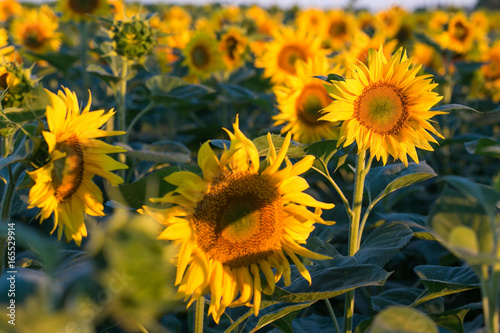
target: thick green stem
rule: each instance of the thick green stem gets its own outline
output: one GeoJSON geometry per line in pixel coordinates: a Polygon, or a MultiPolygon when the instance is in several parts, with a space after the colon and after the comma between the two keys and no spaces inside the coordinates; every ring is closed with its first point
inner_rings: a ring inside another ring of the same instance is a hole
{"type": "Polygon", "coordinates": [[[82,66],[82,76],[84,91],[86,92],[89,90],[90,86],[89,76],[87,71],[88,57],[87,59],[88,43],[88,37],[89,33],[88,28],[88,24],[86,20],[82,20],[79,25],[80,31],[80,37],[81,41],[80,50],[80,58],[82,66]]]}
{"type": "MultiPolygon", "coordinates": [[[[365,161],[366,155],[366,149],[358,153],[356,164],[355,184],[352,207],[352,218],[350,222],[349,235],[349,256],[353,256],[358,251],[359,247],[358,239],[360,239],[359,233],[364,187],[364,181],[367,173],[365,161]]],[[[344,332],[351,333],[353,328],[354,304],[354,289],[346,293],[344,320],[344,332]]]]}
{"type": "MultiPolygon", "coordinates": [[[[120,79],[118,86],[116,100],[117,98],[117,126],[116,130],[121,131],[126,131],[126,97],[127,85],[128,67],[128,63],[126,58],[124,58],[123,61],[120,79]]],[[[120,141],[124,143],[126,139],[125,136],[120,136],[120,141]]]]}
{"type": "Polygon", "coordinates": [[[25,170],[24,165],[17,164],[12,171],[11,165],[7,166],[9,174],[8,182],[5,187],[4,193],[1,204],[0,210],[0,222],[2,226],[0,234],[0,243],[1,265],[0,269],[6,268],[7,261],[5,259],[6,255],[5,251],[7,238],[3,231],[8,229],[7,227],[3,228],[5,224],[9,223],[10,219],[10,212],[13,196],[18,179],[25,170]]]}
{"type": "Polygon", "coordinates": [[[203,333],[204,310],[204,304],[205,300],[204,296],[202,296],[196,301],[195,316],[194,333],[203,333]]]}
{"type": "Polygon", "coordinates": [[[499,303],[498,285],[500,281],[499,272],[494,270],[491,271],[487,265],[483,265],[478,273],[480,279],[484,318],[485,326],[488,333],[499,333],[500,318],[499,315],[499,303]]]}

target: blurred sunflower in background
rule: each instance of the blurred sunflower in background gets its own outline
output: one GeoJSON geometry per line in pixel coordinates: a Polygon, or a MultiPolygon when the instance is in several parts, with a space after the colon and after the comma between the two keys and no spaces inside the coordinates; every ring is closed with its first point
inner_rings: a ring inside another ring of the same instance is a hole
{"type": "Polygon", "coordinates": [[[275,126],[286,124],[281,130],[281,133],[291,132],[293,140],[306,144],[316,142],[322,139],[338,139],[339,129],[327,121],[321,121],[317,120],[323,115],[319,111],[329,105],[332,101],[323,85],[324,81],[314,77],[314,76],[332,73],[342,76],[343,71],[340,65],[330,66],[326,57],[314,57],[306,62],[300,61],[296,62],[297,76],[290,78],[287,85],[280,85],[273,88],[277,99],[278,107],[280,114],[273,116],[275,126]]]}
{"type": "Polygon", "coordinates": [[[296,26],[306,30],[315,32],[317,34],[323,33],[325,31],[325,27],[327,23],[325,12],[323,10],[315,8],[307,8],[309,9],[300,10],[297,15],[295,20],[296,26]]]}
{"type": "Polygon", "coordinates": [[[416,148],[433,151],[429,142],[438,143],[430,133],[443,138],[430,123],[429,118],[446,112],[430,111],[431,107],[442,99],[437,93],[430,91],[438,85],[431,82],[432,75],[416,76],[422,65],[411,67],[414,59],[406,57],[406,53],[401,47],[388,61],[381,48],[377,50],[370,50],[368,56],[368,66],[361,64],[351,66],[351,77],[343,81],[336,81],[331,85],[327,85],[326,89],[334,100],[329,106],[324,109],[325,115],[319,119],[334,122],[343,121],[340,132],[339,142],[346,146],[356,142],[359,151],[370,149],[370,154],[386,163],[389,155],[393,156],[397,160],[401,160],[407,167],[408,163],[407,154],[416,162],[419,161],[416,148]]]}
{"type": "Polygon", "coordinates": [[[441,47],[451,50],[457,53],[462,54],[466,53],[473,48],[476,34],[475,28],[463,13],[456,13],[451,19],[448,24],[448,28],[442,33],[436,37],[436,41],[440,44],[441,47]]]}
{"type": "Polygon", "coordinates": [[[168,176],[164,179],[178,188],[172,192],[153,201],[173,204],[169,209],[161,210],[144,207],[141,212],[149,214],[167,227],[158,238],[174,241],[178,247],[176,284],[179,292],[190,304],[209,291],[211,295],[209,312],[217,323],[226,308],[245,305],[253,308],[255,315],[259,312],[262,292],[270,296],[274,291],[276,282],[284,277],[285,285],[291,284],[291,270],[286,254],[290,257],[303,277],[311,282],[309,273],[296,254],[315,259],[325,259],[329,258],[310,251],[300,245],[305,243],[316,222],[327,223],[320,216],[322,208],[331,209],[333,205],[320,202],[303,192],[309,187],[305,179],[299,176],[310,168],[315,158],[309,155],[293,165],[286,157],[291,137],[289,133],[277,155],[270,134],[268,134],[269,152],[266,160],[260,163],[258,149],[240,130],[237,118],[232,133],[228,131],[231,142],[230,147],[219,159],[212,150],[208,141],[201,146],[198,157],[198,163],[203,173],[203,177],[188,171],[179,171],[168,176]],[[261,271],[267,280],[267,286],[263,291],[261,279],[261,271]],[[316,213],[307,210],[307,206],[316,207],[316,213]],[[282,162],[286,162],[286,167],[280,170],[282,162]]]}
{"type": "Polygon", "coordinates": [[[37,11],[36,9],[26,10],[23,16],[16,16],[12,22],[10,30],[15,43],[28,50],[38,54],[45,54],[49,52],[54,52],[58,51],[61,45],[62,34],[57,31],[59,24],[59,20],[57,16],[51,8],[44,4],[37,11]]]}
{"type": "Polygon", "coordinates": [[[376,16],[379,21],[382,30],[387,38],[394,38],[398,33],[400,29],[403,22],[403,17],[407,14],[404,10],[396,6],[389,9],[378,12],[376,16]]]}
{"type": "Polygon", "coordinates": [[[481,68],[481,73],[485,80],[485,84],[488,90],[490,90],[494,102],[500,101],[500,42],[496,42],[488,51],[484,56],[483,61],[484,59],[485,63],[481,68]]]}
{"type": "Polygon", "coordinates": [[[202,30],[198,30],[192,34],[190,40],[182,51],[184,56],[184,60],[182,64],[188,67],[188,75],[201,79],[205,79],[215,72],[224,69],[224,64],[221,53],[218,48],[218,43],[214,34],[202,30]]]}
{"type": "Polygon", "coordinates": [[[22,13],[23,9],[20,3],[15,0],[3,0],[1,1],[0,2],[0,22],[4,22],[11,18],[12,17],[18,16],[22,13]]]}
{"type": "Polygon", "coordinates": [[[289,27],[282,27],[274,32],[272,41],[266,43],[264,46],[263,54],[255,60],[256,67],[264,68],[264,77],[269,77],[273,83],[279,84],[287,82],[290,78],[296,75],[296,69],[295,64],[297,60],[307,61],[307,59],[317,56],[325,55],[327,53],[320,48],[321,40],[311,33],[303,29],[295,30],[289,27]]]}
{"type": "Polygon", "coordinates": [[[84,213],[94,216],[104,216],[102,201],[103,197],[100,189],[93,183],[92,178],[97,175],[107,179],[114,186],[123,182],[122,178],[110,172],[118,169],[126,169],[127,166],[116,161],[106,154],[125,152],[123,148],[108,144],[95,138],[125,134],[124,132],[99,130],[114,114],[113,110],[107,113],[102,110],[90,112],[91,100],[90,96],[86,107],[80,112],[79,106],[76,94],[66,88],[56,94],[47,91],[50,103],[46,110],[46,114],[49,131],[44,131],[43,135],[48,146],[50,161],[46,164],[28,173],[35,183],[29,193],[29,208],[41,208],[39,215],[41,222],[54,214],[54,230],[58,227],[58,239],[62,237],[63,230],[68,242],[74,240],[79,247],[83,237],[88,236],[84,221],[84,213]]]}
{"type": "Polygon", "coordinates": [[[90,20],[92,15],[106,15],[111,12],[110,3],[106,0],[57,0],[57,10],[62,13],[62,20],[67,21],[72,21],[79,22],[81,21],[90,20]]]}
{"type": "Polygon", "coordinates": [[[334,51],[342,49],[345,45],[351,41],[354,34],[357,28],[355,19],[353,15],[342,10],[336,10],[328,12],[325,26],[325,30],[322,35],[324,36],[323,38],[326,45],[334,51]]]}
{"type": "Polygon", "coordinates": [[[223,55],[223,59],[227,69],[229,70],[233,70],[243,65],[244,59],[244,54],[246,53],[248,44],[248,39],[242,29],[238,27],[232,27],[222,34],[219,43],[219,48],[223,55]]]}
{"type": "Polygon", "coordinates": [[[123,20],[125,17],[125,5],[124,0],[108,0],[110,7],[110,11],[113,16],[114,20],[123,20]]]}

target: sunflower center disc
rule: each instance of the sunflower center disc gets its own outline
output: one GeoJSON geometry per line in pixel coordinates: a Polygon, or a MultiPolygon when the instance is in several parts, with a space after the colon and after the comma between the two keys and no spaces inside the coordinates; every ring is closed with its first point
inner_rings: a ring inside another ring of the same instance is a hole
{"type": "Polygon", "coordinates": [[[355,116],[360,123],[369,129],[381,135],[394,134],[398,132],[401,127],[405,124],[409,117],[409,114],[404,97],[398,89],[387,83],[381,83],[368,87],[366,87],[361,95],[355,100],[355,116]]]}
{"type": "Polygon", "coordinates": [[[69,199],[77,191],[81,184],[83,179],[84,166],[83,153],[78,139],[74,136],[56,146],[56,149],[66,154],[65,158],[61,158],[54,161],[54,168],[52,173],[52,177],[55,190],[55,195],[59,202],[63,202],[69,199]]]}
{"type": "Polygon", "coordinates": [[[242,173],[225,173],[217,178],[203,198],[197,205],[193,218],[196,236],[196,242],[199,248],[211,258],[231,267],[240,267],[250,265],[268,257],[273,251],[281,248],[281,238],[283,230],[283,209],[278,190],[256,174],[242,173]]]}
{"type": "Polygon", "coordinates": [[[299,59],[306,61],[307,56],[304,50],[298,46],[294,45],[286,45],[280,52],[278,56],[278,65],[281,69],[294,75],[296,74],[295,62],[299,59]]]}
{"type": "Polygon", "coordinates": [[[462,22],[458,22],[455,24],[454,35],[458,40],[463,41],[466,39],[468,33],[468,29],[464,25],[462,22]]]}
{"type": "Polygon", "coordinates": [[[204,46],[199,45],[194,47],[191,53],[193,65],[198,68],[202,68],[206,66],[209,62],[209,55],[207,51],[204,46]]]}
{"type": "Polygon", "coordinates": [[[326,94],[326,90],[324,88],[321,84],[310,84],[305,86],[296,101],[296,106],[297,114],[300,120],[305,123],[312,126],[317,126],[325,123],[326,122],[317,120],[321,117],[320,110],[329,105],[331,101],[326,94]]]}
{"type": "Polygon", "coordinates": [[[329,35],[332,37],[337,37],[346,35],[347,29],[345,22],[333,22],[329,27],[329,35]]]}
{"type": "Polygon", "coordinates": [[[234,201],[228,204],[223,213],[221,221],[222,235],[228,241],[236,244],[247,240],[253,236],[259,230],[260,222],[260,215],[258,207],[254,205],[254,202],[247,202],[240,200],[234,201]]]}
{"type": "Polygon", "coordinates": [[[92,13],[98,6],[99,2],[99,0],[70,0],[69,2],[69,6],[75,13],[82,14],[92,13]]]}
{"type": "Polygon", "coordinates": [[[24,44],[28,47],[36,49],[40,47],[44,44],[43,43],[40,33],[41,32],[34,28],[28,30],[25,34],[24,40],[24,44]]]}

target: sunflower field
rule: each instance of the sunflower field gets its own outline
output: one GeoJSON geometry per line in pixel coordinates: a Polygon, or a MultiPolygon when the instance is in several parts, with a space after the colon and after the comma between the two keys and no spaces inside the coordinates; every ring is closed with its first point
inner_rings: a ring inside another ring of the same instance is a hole
{"type": "Polygon", "coordinates": [[[0,255],[1,273],[0,284],[0,332],[19,333],[215,332],[458,333],[500,333],[500,12],[485,8],[472,10],[453,8],[407,10],[395,6],[376,12],[349,7],[328,9],[263,7],[225,4],[187,5],[126,3],[121,0],[60,0],[39,4],[0,0],[0,255]]]}

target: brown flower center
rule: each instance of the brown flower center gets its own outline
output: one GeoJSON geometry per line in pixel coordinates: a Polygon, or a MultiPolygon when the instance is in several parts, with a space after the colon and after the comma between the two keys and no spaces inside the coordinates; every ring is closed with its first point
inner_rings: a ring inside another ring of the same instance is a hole
{"type": "Polygon", "coordinates": [[[44,43],[44,39],[45,39],[41,33],[41,32],[38,27],[29,27],[25,32],[23,36],[23,45],[30,49],[38,49],[42,47],[44,43]]]}
{"type": "Polygon", "coordinates": [[[354,101],[355,117],[363,126],[381,135],[388,135],[397,134],[400,130],[407,122],[409,118],[409,112],[406,99],[401,90],[392,84],[385,82],[380,82],[364,88],[363,93],[354,101]]]}
{"type": "Polygon", "coordinates": [[[469,32],[469,30],[467,26],[465,26],[463,22],[458,21],[454,26],[453,35],[456,39],[462,42],[465,41],[468,36],[469,32]]]}
{"type": "Polygon", "coordinates": [[[71,198],[82,184],[84,171],[84,160],[83,151],[77,137],[74,135],[65,141],[58,144],[55,148],[61,152],[66,153],[65,157],[58,159],[54,162],[54,168],[52,172],[52,178],[53,186],[55,189],[55,196],[59,202],[64,202],[71,198]]]}
{"type": "Polygon", "coordinates": [[[330,24],[328,32],[330,37],[337,37],[335,38],[343,37],[346,35],[347,31],[347,26],[345,22],[341,21],[335,21],[330,24]]]}
{"type": "Polygon", "coordinates": [[[281,51],[279,52],[278,57],[278,67],[287,72],[294,75],[296,74],[295,64],[298,59],[305,60],[307,59],[307,55],[305,50],[299,46],[295,45],[288,45],[283,47],[281,51]]]}
{"type": "Polygon", "coordinates": [[[241,267],[250,265],[268,257],[273,251],[280,248],[282,232],[283,208],[277,188],[268,183],[257,174],[243,173],[226,173],[219,176],[214,182],[202,200],[197,205],[193,219],[195,228],[197,245],[213,259],[231,267],[241,267]]]}
{"type": "Polygon", "coordinates": [[[208,51],[204,45],[197,45],[195,46],[194,46],[191,52],[191,57],[193,65],[197,68],[203,68],[207,66],[209,64],[210,60],[210,56],[208,51]]]}
{"type": "Polygon", "coordinates": [[[78,14],[91,14],[98,8],[99,2],[101,0],[69,0],[68,4],[72,11],[78,14]]]}
{"type": "Polygon", "coordinates": [[[326,124],[329,122],[321,121],[317,120],[322,116],[319,111],[329,105],[331,102],[324,87],[320,84],[316,83],[310,83],[303,88],[301,93],[297,99],[295,105],[298,118],[304,123],[312,127],[326,124]]]}

